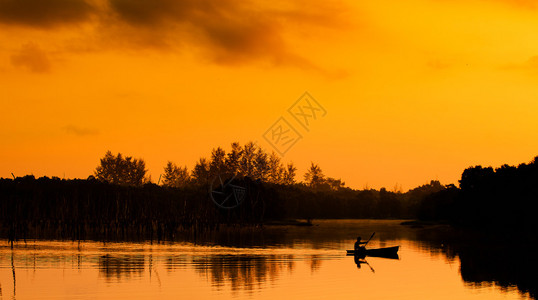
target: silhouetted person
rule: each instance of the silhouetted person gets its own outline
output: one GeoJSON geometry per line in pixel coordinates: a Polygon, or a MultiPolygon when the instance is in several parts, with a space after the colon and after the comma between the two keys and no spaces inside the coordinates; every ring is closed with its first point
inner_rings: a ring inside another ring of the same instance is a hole
{"type": "Polygon", "coordinates": [[[364,246],[360,246],[367,243],[368,242],[362,242],[360,237],[361,236],[357,237],[357,240],[354,245],[355,255],[363,256],[364,253],[365,255],[365,250],[364,246]]]}
{"type": "Polygon", "coordinates": [[[360,245],[365,244],[366,244],[366,242],[362,242],[361,239],[360,235],[358,238],[357,236],[357,241],[356,241],[354,246],[355,250],[359,250],[360,248],[364,248],[360,245]]]}

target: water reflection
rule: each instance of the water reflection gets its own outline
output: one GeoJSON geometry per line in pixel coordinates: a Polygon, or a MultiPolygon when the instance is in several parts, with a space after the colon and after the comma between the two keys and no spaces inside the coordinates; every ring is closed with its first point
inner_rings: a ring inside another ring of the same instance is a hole
{"type": "Polygon", "coordinates": [[[145,256],[139,254],[118,256],[107,254],[99,256],[98,264],[99,274],[104,276],[108,280],[117,279],[118,281],[128,279],[132,277],[142,277],[145,267],[145,256]]]}
{"type": "Polygon", "coordinates": [[[457,258],[460,263],[460,274],[462,278],[469,286],[479,288],[498,286],[504,291],[516,289],[522,293],[536,299],[538,295],[538,260],[535,249],[537,245],[534,238],[512,238],[508,237],[501,240],[495,237],[475,232],[471,233],[454,230],[443,229],[442,234],[431,229],[417,231],[417,238],[423,242],[431,253],[441,253],[453,262],[457,258]]]}
{"type": "Polygon", "coordinates": [[[533,298],[537,298],[538,284],[538,262],[535,248],[527,245],[513,245],[509,247],[504,245],[492,245],[488,246],[480,244],[472,247],[466,247],[456,248],[455,250],[461,262],[461,277],[467,282],[482,287],[494,284],[504,289],[510,289],[516,286],[522,293],[527,293],[533,298]]]}
{"type": "Polygon", "coordinates": [[[359,283],[363,295],[384,298],[393,298],[401,295],[429,295],[435,298],[441,293],[455,295],[459,298],[476,297],[470,290],[479,289],[486,299],[518,297],[525,294],[536,299],[537,261],[530,243],[497,243],[467,235],[443,227],[418,229],[399,226],[397,222],[326,221],[310,228],[276,227],[248,233],[249,238],[230,237],[227,241],[229,246],[235,241],[242,245],[256,244],[247,248],[212,246],[209,241],[196,245],[190,243],[176,244],[113,243],[107,244],[88,242],[79,244],[67,242],[41,241],[17,244],[12,251],[6,243],[0,244],[0,297],[40,298],[40,293],[47,292],[54,298],[116,298],[115,290],[134,297],[147,298],[157,293],[164,298],[176,298],[186,293],[191,298],[248,297],[255,293],[257,298],[330,296],[337,293],[340,298],[356,298],[356,288],[359,283]],[[356,235],[366,235],[374,231],[382,239],[373,240],[369,245],[373,248],[401,244],[400,259],[346,257],[345,249],[352,248],[356,235]],[[86,295],[68,293],[87,289],[86,295]],[[264,240],[257,240],[256,235],[264,235],[264,240]]]}
{"type": "Polygon", "coordinates": [[[319,255],[311,255],[309,261],[310,265],[311,273],[313,273],[321,268],[321,267],[323,260],[319,255]]]}
{"type": "Polygon", "coordinates": [[[13,295],[15,298],[16,294],[16,275],[14,261],[14,254],[12,250],[11,255],[11,264],[13,279],[13,295]]]}
{"type": "Polygon", "coordinates": [[[320,220],[315,222],[313,226],[266,226],[262,228],[228,228],[218,232],[208,232],[199,234],[194,237],[187,234],[183,235],[178,235],[179,241],[193,243],[199,245],[216,245],[229,247],[250,248],[281,247],[296,248],[326,249],[328,248],[341,250],[346,247],[353,247],[353,243],[349,244],[349,239],[358,235],[369,236],[376,231],[375,240],[382,245],[387,242],[401,240],[416,240],[416,233],[408,227],[401,226],[399,221],[373,220],[320,220]]]}
{"type": "Polygon", "coordinates": [[[232,291],[243,290],[251,290],[261,286],[261,283],[272,282],[278,279],[283,272],[293,272],[295,263],[293,255],[281,256],[272,255],[264,256],[240,255],[214,255],[214,256],[194,258],[192,262],[197,273],[203,277],[209,278],[213,285],[220,288],[227,284],[231,286],[232,291]]]}
{"type": "Polygon", "coordinates": [[[361,268],[362,265],[366,265],[372,272],[373,273],[375,273],[375,271],[371,265],[370,265],[366,259],[367,258],[362,258],[358,256],[354,256],[354,261],[358,269],[362,269],[361,268]]]}

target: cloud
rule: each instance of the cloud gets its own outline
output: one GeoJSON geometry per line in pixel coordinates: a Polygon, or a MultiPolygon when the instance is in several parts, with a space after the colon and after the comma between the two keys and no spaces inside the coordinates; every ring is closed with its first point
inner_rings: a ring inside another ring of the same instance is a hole
{"type": "Polygon", "coordinates": [[[292,52],[284,35],[288,28],[296,28],[304,26],[319,27],[329,27],[343,24],[339,16],[344,9],[338,1],[327,7],[320,3],[296,1],[292,4],[287,4],[285,8],[269,6],[271,2],[241,0],[222,0],[218,1],[206,0],[109,0],[115,22],[111,22],[119,32],[129,34],[116,34],[144,46],[162,48],[173,48],[178,45],[188,44],[211,56],[214,61],[224,64],[242,63],[258,59],[267,60],[274,64],[292,64],[298,67],[311,65],[303,56],[292,52]]]}
{"type": "Polygon", "coordinates": [[[63,127],[63,131],[64,129],[66,133],[71,134],[78,136],[86,136],[95,135],[99,134],[99,131],[95,129],[88,128],[84,128],[72,125],[68,125],[63,127]]]}
{"type": "Polygon", "coordinates": [[[11,56],[11,63],[16,66],[25,67],[31,71],[37,73],[44,73],[50,71],[50,62],[45,52],[40,49],[39,46],[33,43],[29,43],[22,46],[18,53],[11,56]]]}
{"type": "Polygon", "coordinates": [[[292,2],[284,1],[241,0],[49,0],[0,0],[0,22],[12,26],[28,26],[50,30],[46,33],[50,35],[55,34],[55,26],[70,26],[83,35],[73,48],[100,51],[108,49],[147,50],[165,51],[169,53],[185,51],[193,52],[220,64],[239,64],[257,61],[271,65],[291,65],[299,68],[313,70],[324,70],[308,59],[309,53],[300,53],[294,49],[295,39],[318,37],[322,39],[326,30],[337,29],[328,34],[336,33],[347,25],[344,16],[349,8],[339,0],[327,2],[323,1],[296,0],[292,2]],[[73,26],[87,21],[90,26],[83,27],[73,26]]]}
{"type": "Polygon", "coordinates": [[[515,63],[510,63],[500,66],[500,70],[504,70],[514,72],[522,72],[525,74],[533,76],[537,76],[538,74],[538,54],[537,56],[533,56],[526,60],[526,61],[515,63]]]}
{"type": "Polygon", "coordinates": [[[64,24],[77,23],[86,20],[91,14],[95,10],[93,6],[89,4],[84,0],[0,0],[0,23],[20,25],[35,27],[50,27],[64,24]]]}
{"type": "Polygon", "coordinates": [[[534,70],[538,70],[538,54],[537,56],[533,56],[531,57],[527,60],[521,63],[513,63],[507,64],[501,67],[503,69],[508,69],[506,70],[515,69],[521,69],[534,70]]]}
{"type": "Polygon", "coordinates": [[[426,62],[426,65],[430,68],[436,70],[443,70],[448,68],[451,67],[451,63],[449,63],[446,61],[439,59],[431,59],[426,62]]]}

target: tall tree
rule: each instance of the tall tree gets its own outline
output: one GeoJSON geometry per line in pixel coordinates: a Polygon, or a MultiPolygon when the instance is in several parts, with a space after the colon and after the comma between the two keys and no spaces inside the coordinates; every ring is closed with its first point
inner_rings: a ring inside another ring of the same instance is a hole
{"type": "Polygon", "coordinates": [[[306,184],[315,189],[319,188],[325,181],[325,177],[320,167],[312,162],[311,166],[307,172],[308,173],[305,173],[304,177],[306,184]]]}
{"type": "Polygon", "coordinates": [[[182,187],[188,184],[190,180],[190,175],[189,175],[187,167],[179,167],[175,164],[169,161],[164,169],[164,174],[163,185],[170,187],[182,187]]]}
{"type": "Polygon", "coordinates": [[[243,152],[241,156],[241,161],[240,159],[239,167],[241,175],[250,177],[254,177],[255,167],[255,160],[257,147],[256,146],[253,142],[248,142],[243,148],[243,152]]]}
{"type": "Polygon", "coordinates": [[[297,168],[292,164],[294,163],[289,163],[283,173],[283,184],[287,185],[291,185],[295,184],[296,181],[295,180],[297,168]]]}
{"type": "Polygon", "coordinates": [[[277,184],[282,184],[283,182],[284,168],[280,158],[277,154],[273,151],[269,157],[268,160],[268,178],[267,178],[269,182],[277,184]]]}
{"type": "Polygon", "coordinates": [[[192,177],[195,183],[200,184],[206,184],[209,182],[210,176],[210,167],[208,162],[206,158],[200,158],[198,162],[196,164],[192,172],[192,177]]]}
{"type": "Polygon", "coordinates": [[[257,150],[254,159],[254,172],[253,177],[262,181],[267,181],[267,176],[269,171],[268,158],[267,153],[266,153],[259,147],[257,147],[257,150]]]}
{"type": "Polygon", "coordinates": [[[96,169],[94,173],[95,177],[99,180],[115,184],[126,185],[130,185],[139,186],[150,180],[146,176],[145,161],[142,159],[134,159],[128,156],[124,158],[121,153],[114,155],[111,151],[107,151],[104,157],[100,161],[100,165],[96,169]]]}
{"type": "Polygon", "coordinates": [[[225,161],[225,163],[228,169],[228,171],[234,174],[239,174],[240,172],[240,162],[243,151],[243,150],[240,144],[236,142],[235,142],[231,144],[231,150],[227,155],[225,161]]]}
{"type": "Polygon", "coordinates": [[[220,147],[217,147],[212,150],[211,156],[211,160],[209,164],[210,176],[214,176],[223,173],[227,172],[227,167],[225,163],[226,155],[225,151],[220,147]]]}

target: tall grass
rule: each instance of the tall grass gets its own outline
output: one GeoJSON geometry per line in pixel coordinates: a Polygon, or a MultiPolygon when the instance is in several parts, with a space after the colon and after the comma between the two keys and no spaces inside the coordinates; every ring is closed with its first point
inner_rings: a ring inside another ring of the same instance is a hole
{"type": "Polygon", "coordinates": [[[182,188],[169,188],[148,184],[139,187],[114,185],[94,180],[66,180],[43,178],[35,179],[32,175],[21,178],[11,179],[0,179],[0,236],[13,241],[20,239],[37,238],[71,239],[76,240],[90,239],[95,240],[157,240],[174,239],[178,232],[187,231],[196,234],[217,229],[220,224],[255,225],[263,221],[263,198],[253,199],[248,198],[242,206],[232,211],[221,210],[209,199],[207,187],[202,186],[190,186],[182,188]]]}

